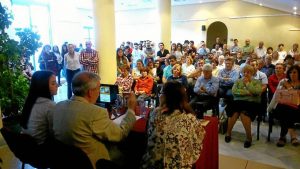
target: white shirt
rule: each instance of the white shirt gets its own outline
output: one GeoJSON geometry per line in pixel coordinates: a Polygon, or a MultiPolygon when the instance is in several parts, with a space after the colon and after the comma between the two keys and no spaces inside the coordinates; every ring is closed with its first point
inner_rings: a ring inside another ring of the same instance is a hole
{"type": "Polygon", "coordinates": [[[74,52],[74,56],[73,57],[68,54],[70,53],[66,53],[64,57],[65,61],[66,69],[72,70],[76,70],[81,68],[80,61],[79,63],[79,58],[80,54],[76,52],[74,52]]]}
{"type": "Polygon", "coordinates": [[[143,54],[141,50],[136,50],[134,49],[132,53],[132,68],[136,68],[136,64],[138,59],[142,59],[142,54],[143,54]]]}
{"type": "Polygon", "coordinates": [[[261,58],[265,56],[266,54],[266,48],[264,47],[260,48],[258,46],[255,50],[255,52],[259,59],[260,58],[261,58]]]}
{"type": "Polygon", "coordinates": [[[277,60],[280,60],[280,63],[284,63],[283,62],[287,54],[287,52],[285,51],[278,51],[279,59],[277,60]]]}
{"type": "Polygon", "coordinates": [[[194,73],[195,68],[196,67],[192,64],[188,66],[187,65],[185,62],[183,65],[182,63],[182,73],[187,76],[191,74],[193,71],[194,73]]]}

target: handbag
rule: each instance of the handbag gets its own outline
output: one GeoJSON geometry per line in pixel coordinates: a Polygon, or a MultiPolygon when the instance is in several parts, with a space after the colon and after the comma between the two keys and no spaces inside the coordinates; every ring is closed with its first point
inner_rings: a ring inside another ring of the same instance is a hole
{"type": "Polygon", "coordinates": [[[299,104],[300,104],[300,92],[299,90],[295,90],[291,89],[293,90],[281,89],[277,89],[275,95],[275,99],[278,103],[282,104],[287,105],[289,106],[297,109],[299,104]]]}

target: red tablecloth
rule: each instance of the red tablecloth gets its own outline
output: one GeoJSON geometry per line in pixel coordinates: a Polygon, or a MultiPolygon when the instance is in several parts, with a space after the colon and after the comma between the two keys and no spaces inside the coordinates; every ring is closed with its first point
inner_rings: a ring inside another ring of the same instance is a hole
{"type": "Polygon", "coordinates": [[[205,128],[206,134],[203,143],[203,149],[201,153],[200,157],[196,163],[196,168],[199,169],[218,169],[219,162],[218,143],[218,121],[217,117],[204,117],[205,119],[210,121],[210,122],[205,128]]]}
{"type": "MultiPolygon", "coordinates": [[[[210,121],[206,127],[205,128],[206,133],[205,137],[203,141],[203,149],[201,153],[200,157],[196,163],[196,169],[218,169],[219,161],[218,156],[219,158],[218,147],[218,121],[217,117],[204,117],[205,119],[210,121]]],[[[132,130],[136,132],[146,132],[146,119],[142,118],[138,120],[137,121],[132,130]]]]}

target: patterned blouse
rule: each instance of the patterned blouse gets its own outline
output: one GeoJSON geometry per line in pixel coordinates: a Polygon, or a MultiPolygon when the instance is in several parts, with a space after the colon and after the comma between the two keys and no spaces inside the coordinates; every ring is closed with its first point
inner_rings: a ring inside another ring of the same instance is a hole
{"type": "Polygon", "coordinates": [[[128,76],[124,78],[125,77],[119,76],[118,75],[115,85],[119,85],[117,86],[122,87],[122,92],[130,92],[131,90],[131,89],[133,82],[133,77],[129,74],[128,76]]]}
{"type": "Polygon", "coordinates": [[[203,140],[206,132],[194,115],[190,114],[181,113],[179,110],[175,110],[172,114],[167,114],[160,111],[160,109],[157,109],[150,113],[147,133],[148,137],[148,142],[146,152],[143,157],[141,165],[141,168],[149,169],[162,169],[187,168],[185,169],[192,168],[193,164],[197,161],[200,155],[202,148],[203,140]]]}

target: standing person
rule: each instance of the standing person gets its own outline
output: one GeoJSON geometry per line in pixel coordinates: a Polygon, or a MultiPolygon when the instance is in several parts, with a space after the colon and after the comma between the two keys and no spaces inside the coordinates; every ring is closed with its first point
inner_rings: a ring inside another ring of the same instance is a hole
{"type": "Polygon", "coordinates": [[[92,47],[92,45],[91,41],[87,41],[86,44],[86,49],[82,50],[82,52],[80,54],[80,64],[84,65],[83,66],[83,70],[85,71],[92,72],[97,74],[99,73],[98,68],[99,61],[98,52],[90,47],[92,47]]]}
{"type": "Polygon", "coordinates": [[[143,61],[144,65],[147,65],[148,61],[154,61],[155,54],[155,50],[151,45],[151,43],[148,39],[145,43],[146,46],[145,47],[143,51],[143,55],[142,55],[144,60],[143,61]]]}
{"type": "Polygon", "coordinates": [[[24,133],[30,135],[34,138],[39,145],[45,144],[52,134],[53,133],[52,128],[53,120],[51,111],[55,108],[55,104],[53,100],[53,96],[57,94],[58,87],[56,82],[56,78],[54,73],[50,71],[36,71],[33,75],[31,81],[29,92],[27,97],[22,111],[21,120],[20,124],[21,124],[23,134],[24,133]]]}
{"type": "Polygon", "coordinates": [[[43,70],[49,70],[53,72],[54,72],[55,75],[57,75],[58,69],[58,65],[56,56],[51,51],[51,46],[49,45],[45,45],[43,48],[43,49],[39,57],[38,61],[40,64],[40,69],[43,70]]]}
{"type": "Polygon", "coordinates": [[[189,105],[184,87],[179,82],[174,81],[166,82],[161,93],[163,93],[160,97],[160,106],[150,113],[149,118],[147,132],[147,146],[145,154],[143,156],[140,168],[144,169],[155,168],[192,168],[192,166],[198,159],[201,153],[203,141],[205,135],[205,131],[196,117],[192,109],[189,105]]]}
{"type": "Polygon", "coordinates": [[[61,54],[57,45],[54,45],[53,48],[53,52],[57,59],[58,67],[58,71],[57,75],[58,79],[58,85],[61,86],[60,78],[62,67],[63,69],[63,58],[61,54]]]}
{"type": "Polygon", "coordinates": [[[100,92],[100,77],[96,74],[84,71],[75,75],[72,81],[72,88],[74,95],[71,99],[57,103],[57,104],[53,112],[53,125],[54,137],[58,140],[68,145],[73,145],[78,147],[86,153],[95,169],[96,162],[100,159],[113,160],[106,146],[108,142],[119,142],[128,135],[136,120],[135,114],[134,110],[136,106],[136,100],[133,94],[131,94],[128,100],[128,109],[124,116],[124,117],[119,126],[111,120],[110,121],[107,110],[96,105],[95,104],[100,92]]]}
{"type": "Polygon", "coordinates": [[[139,45],[138,43],[134,43],[134,48],[132,54],[132,69],[135,69],[136,68],[137,60],[142,59],[142,50],[139,49],[139,45]]]}
{"type": "Polygon", "coordinates": [[[61,48],[61,54],[63,61],[62,59],[62,63],[63,69],[62,67],[63,72],[62,73],[65,78],[66,76],[66,70],[64,60],[65,60],[64,57],[67,52],[68,54],[68,47],[66,43],[64,43],[61,48]]]}
{"type": "Polygon", "coordinates": [[[66,70],[66,78],[68,85],[68,89],[67,96],[68,94],[68,99],[70,99],[72,95],[71,84],[73,78],[76,73],[80,72],[80,66],[81,66],[79,62],[79,53],[75,52],[75,46],[72,44],[68,44],[68,53],[65,54],[64,59],[65,66],[66,70]]]}
{"type": "Polygon", "coordinates": [[[157,53],[157,61],[158,59],[163,67],[165,66],[164,60],[165,61],[166,58],[167,60],[167,55],[171,53],[168,52],[170,51],[164,48],[164,44],[165,43],[161,42],[159,44],[159,51],[157,53]]]}

